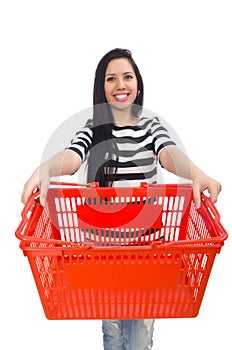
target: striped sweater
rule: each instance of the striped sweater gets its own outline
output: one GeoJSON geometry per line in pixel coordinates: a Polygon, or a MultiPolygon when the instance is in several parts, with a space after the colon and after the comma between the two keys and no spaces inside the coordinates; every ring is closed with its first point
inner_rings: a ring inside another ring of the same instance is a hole
{"type": "MultiPolygon", "coordinates": [[[[149,183],[157,183],[157,166],[159,158],[159,152],[164,148],[171,145],[175,145],[175,141],[171,137],[166,127],[161,122],[159,116],[149,117],[140,116],[137,124],[133,126],[113,126],[112,134],[116,144],[117,154],[113,154],[113,159],[116,162],[117,172],[114,176],[114,181],[113,186],[139,186],[141,181],[145,181],[149,183]]],[[[88,159],[89,152],[91,148],[93,138],[92,125],[91,119],[82,129],[77,132],[67,148],[76,152],[80,157],[83,162],[88,159]]],[[[108,155],[106,146],[106,153],[105,158],[107,159],[108,155]]],[[[109,174],[109,180],[111,175],[109,174]]]]}

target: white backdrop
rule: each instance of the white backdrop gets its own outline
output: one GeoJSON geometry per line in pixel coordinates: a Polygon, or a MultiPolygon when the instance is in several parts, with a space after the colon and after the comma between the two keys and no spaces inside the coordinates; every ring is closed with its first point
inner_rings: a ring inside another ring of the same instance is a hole
{"type": "MultiPolygon", "coordinates": [[[[16,346],[25,350],[50,349],[102,349],[101,321],[48,321],[44,316],[28,263],[19,247],[14,232],[20,221],[20,215],[23,208],[20,198],[24,183],[34,169],[39,164],[45,145],[56,128],[68,118],[78,112],[91,106],[93,78],[96,65],[104,53],[117,46],[130,49],[142,73],[145,85],[145,106],[160,115],[173,126],[181,139],[189,156],[207,173],[221,181],[223,189],[217,204],[223,224],[230,234],[231,230],[230,214],[231,194],[229,154],[231,133],[229,124],[232,114],[231,95],[232,68],[231,37],[232,29],[230,0],[198,0],[120,1],[114,2],[107,0],[90,1],[8,0],[0,3],[1,63],[0,67],[1,163],[1,186],[0,261],[1,265],[0,312],[1,326],[0,349],[10,350],[16,346]]],[[[229,238],[215,261],[199,316],[194,319],[157,320],[154,335],[155,349],[162,350],[169,348],[182,350],[205,349],[231,349],[231,295],[231,238],[229,238]]]]}

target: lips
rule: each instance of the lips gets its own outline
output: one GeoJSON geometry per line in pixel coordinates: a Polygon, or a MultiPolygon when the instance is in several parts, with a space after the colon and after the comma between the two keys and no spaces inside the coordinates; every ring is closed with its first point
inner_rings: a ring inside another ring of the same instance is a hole
{"type": "Polygon", "coordinates": [[[114,95],[115,100],[118,102],[123,102],[127,101],[128,97],[129,97],[129,93],[126,93],[122,94],[118,94],[114,95]]]}

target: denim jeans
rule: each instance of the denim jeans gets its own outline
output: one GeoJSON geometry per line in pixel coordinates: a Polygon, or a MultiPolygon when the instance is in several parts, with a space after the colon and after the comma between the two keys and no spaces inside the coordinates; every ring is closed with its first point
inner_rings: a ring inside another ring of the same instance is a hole
{"type": "Polygon", "coordinates": [[[154,319],[146,319],[142,320],[106,320],[102,321],[103,341],[104,346],[104,350],[147,350],[152,349],[153,341],[152,341],[154,326],[154,319]]]}

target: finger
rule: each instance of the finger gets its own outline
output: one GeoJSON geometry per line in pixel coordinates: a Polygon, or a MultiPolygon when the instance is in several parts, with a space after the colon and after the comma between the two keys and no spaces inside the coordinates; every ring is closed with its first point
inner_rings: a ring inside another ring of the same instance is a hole
{"type": "Polygon", "coordinates": [[[21,201],[24,205],[26,203],[29,197],[34,191],[38,189],[38,187],[36,186],[29,186],[27,183],[24,187],[24,189],[21,196],[21,201]]]}
{"type": "Polygon", "coordinates": [[[24,190],[21,196],[21,201],[24,205],[25,204],[29,196],[26,190],[24,190]]]}
{"type": "Polygon", "coordinates": [[[199,209],[201,205],[201,194],[199,185],[197,183],[193,183],[192,187],[193,189],[193,196],[196,209],[199,209]]]}
{"type": "Polygon", "coordinates": [[[210,193],[210,198],[213,203],[216,203],[218,199],[218,193],[216,191],[212,191],[208,193],[210,193]]]}
{"type": "Polygon", "coordinates": [[[209,195],[210,193],[210,198],[213,203],[216,203],[218,199],[218,196],[221,191],[221,186],[220,184],[217,186],[212,186],[209,188],[208,189],[209,195]]]}
{"type": "Polygon", "coordinates": [[[46,201],[46,197],[49,186],[50,185],[50,181],[48,180],[45,181],[45,179],[42,183],[41,181],[40,188],[40,204],[43,206],[45,206],[46,201]]]}

